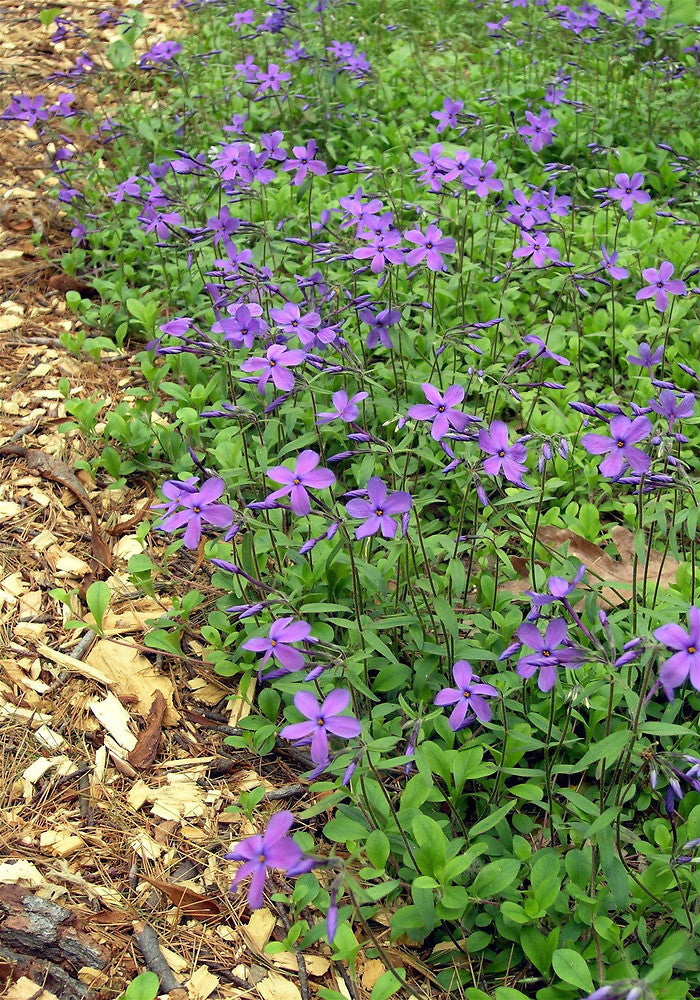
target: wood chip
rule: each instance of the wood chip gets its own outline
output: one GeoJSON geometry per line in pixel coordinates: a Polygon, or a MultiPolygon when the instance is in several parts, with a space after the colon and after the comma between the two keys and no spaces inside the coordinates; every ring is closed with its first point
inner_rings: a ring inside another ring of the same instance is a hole
{"type": "Polygon", "coordinates": [[[299,987],[294,983],[275,972],[270,972],[266,977],[257,984],[256,988],[264,1000],[301,1000],[301,993],[299,987]]]}
{"type": "Polygon", "coordinates": [[[204,966],[199,966],[185,984],[188,995],[192,1000],[206,1000],[216,990],[220,983],[220,979],[214,975],[204,966]]]}
{"type": "Polygon", "coordinates": [[[93,700],[88,703],[88,707],[104,728],[124,751],[129,752],[136,746],[137,738],[130,729],[131,719],[130,715],[115,695],[110,691],[103,700],[93,700]]]}
{"type": "Polygon", "coordinates": [[[136,649],[108,639],[102,639],[95,644],[86,659],[87,663],[108,678],[115,692],[122,697],[132,697],[136,699],[134,711],[145,717],[150,710],[155,692],[159,690],[167,702],[162,725],[175,726],[179,720],[179,714],[173,706],[173,685],[169,678],[159,672],[147,658],[136,649]]]}
{"type": "Polygon", "coordinates": [[[267,907],[254,910],[247,925],[242,928],[244,937],[253,949],[260,954],[262,954],[265,946],[269,941],[277,921],[276,917],[267,907]]]}

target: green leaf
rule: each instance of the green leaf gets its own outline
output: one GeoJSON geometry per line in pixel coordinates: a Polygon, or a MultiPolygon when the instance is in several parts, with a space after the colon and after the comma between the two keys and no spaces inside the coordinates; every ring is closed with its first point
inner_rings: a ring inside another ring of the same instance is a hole
{"type": "Polygon", "coordinates": [[[386,1000],[399,990],[402,986],[405,979],[405,970],[398,968],[393,971],[388,970],[380,976],[371,991],[371,1000],[386,1000]]]}
{"type": "Polygon", "coordinates": [[[472,895],[481,899],[486,899],[496,895],[515,882],[521,865],[520,861],[516,859],[499,859],[484,866],[477,875],[471,888],[472,895]]]}
{"type": "Polygon", "coordinates": [[[98,631],[102,630],[103,619],[111,597],[110,589],[106,582],[102,581],[94,581],[88,588],[85,596],[87,605],[94,618],[98,631]]]}
{"type": "Polygon", "coordinates": [[[158,993],[160,985],[158,977],[155,973],[148,971],[137,976],[128,986],[124,994],[124,1000],[154,1000],[158,993]]]}
{"type": "Polygon", "coordinates": [[[377,869],[383,869],[386,863],[390,849],[389,841],[386,835],[380,830],[374,830],[367,839],[365,846],[365,854],[373,866],[377,869]]]}
{"type": "Polygon", "coordinates": [[[545,937],[535,926],[525,926],[520,932],[520,943],[526,957],[537,969],[541,974],[546,976],[551,966],[554,949],[554,941],[550,941],[549,937],[545,937]]]}
{"type": "Polygon", "coordinates": [[[475,837],[482,833],[484,833],[496,826],[514,807],[515,803],[509,803],[490,813],[470,828],[469,833],[471,838],[475,837]]]}
{"type": "Polygon", "coordinates": [[[576,773],[584,770],[590,765],[604,759],[607,762],[618,759],[622,751],[630,740],[630,730],[620,729],[594,744],[584,756],[574,765],[561,765],[555,769],[557,773],[576,773]]]}
{"type": "Polygon", "coordinates": [[[56,16],[62,14],[62,8],[48,8],[40,12],[39,17],[40,21],[43,26],[48,27],[54,20],[56,16]]]}
{"type": "Polygon", "coordinates": [[[592,977],[587,964],[583,957],[576,950],[565,948],[554,950],[552,958],[552,967],[561,980],[580,989],[586,993],[592,992],[594,988],[592,977]]]}
{"type": "Polygon", "coordinates": [[[113,41],[107,48],[106,54],[108,60],[113,68],[118,71],[122,71],[129,67],[134,60],[134,51],[132,45],[122,37],[113,41]]]}

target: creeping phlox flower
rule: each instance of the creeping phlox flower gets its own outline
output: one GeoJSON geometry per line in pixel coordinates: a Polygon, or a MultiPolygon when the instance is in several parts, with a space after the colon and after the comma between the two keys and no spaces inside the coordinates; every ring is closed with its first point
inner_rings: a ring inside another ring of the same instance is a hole
{"type": "Polygon", "coordinates": [[[315,424],[320,426],[335,420],[339,419],[346,423],[351,423],[356,420],[359,415],[359,407],[356,405],[368,397],[368,392],[359,392],[350,397],[344,390],[340,390],[332,394],[332,403],[334,407],[333,411],[319,413],[315,424]]]}
{"type": "Polygon", "coordinates": [[[282,163],[282,170],[295,172],[291,182],[296,186],[301,186],[308,175],[325,175],[328,169],[326,163],[316,158],[317,142],[312,138],[305,146],[301,145],[292,147],[293,155],[282,163]]]}
{"type": "Polygon", "coordinates": [[[290,507],[294,513],[301,516],[309,515],[311,508],[311,503],[307,489],[324,489],[330,487],[335,481],[335,475],[328,468],[317,468],[320,458],[319,454],[311,450],[304,450],[298,457],[293,471],[282,465],[270,468],[267,472],[267,477],[284,485],[267,497],[265,501],[273,501],[290,494],[290,507]]]}
{"type": "Polygon", "coordinates": [[[539,152],[546,146],[550,145],[555,137],[554,129],[558,123],[557,119],[552,116],[546,108],[540,108],[538,115],[526,110],[525,114],[528,124],[517,129],[518,133],[523,136],[533,152],[539,152]]]}
{"type": "Polygon", "coordinates": [[[587,996],[583,1000],[655,1000],[654,994],[645,980],[620,980],[600,987],[587,996]]]}
{"type": "Polygon", "coordinates": [[[655,638],[674,651],[672,656],[663,663],[659,672],[659,680],[669,700],[673,701],[675,688],[680,687],[688,678],[696,690],[700,691],[700,606],[692,606],[688,612],[689,625],[688,632],[684,631],[679,624],[670,624],[662,626],[654,631],[655,638]]]}
{"type": "Polygon", "coordinates": [[[263,904],[263,891],[269,869],[278,869],[291,878],[310,871],[316,864],[315,859],[305,855],[301,848],[288,834],[295,821],[293,814],[287,810],[274,814],[268,823],[264,833],[251,836],[241,841],[225,856],[225,860],[243,862],[232,880],[231,890],[236,889],[241,881],[252,876],[248,892],[247,902],[251,909],[260,908],[263,904]]]}
{"type": "Polygon", "coordinates": [[[399,491],[389,495],[386,484],[379,477],[373,477],[368,480],[366,492],[367,500],[356,496],[345,505],[349,515],[354,518],[362,519],[363,523],[356,528],[355,539],[361,539],[376,534],[380,531],[384,538],[394,538],[397,530],[397,523],[392,518],[398,515],[407,515],[412,505],[412,496],[407,492],[399,491]]]}
{"type": "Polygon", "coordinates": [[[265,357],[253,357],[241,363],[241,370],[248,372],[261,373],[257,381],[258,392],[263,396],[267,384],[271,379],[276,388],[289,393],[294,387],[296,381],[290,369],[303,363],[307,356],[306,352],[301,349],[288,349],[284,344],[273,344],[267,349],[265,357]]]}
{"type": "Polygon", "coordinates": [[[360,735],[362,727],[356,717],[340,715],[350,705],[350,693],[342,688],[331,691],[320,706],[316,698],[308,691],[298,692],[294,697],[294,705],[307,721],[287,725],[280,732],[281,738],[293,741],[298,745],[310,745],[310,754],[312,762],[318,767],[325,768],[329,761],[328,734],[344,739],[351,739],[360,735]]]}
{"type": "Polygon", "coordinates": [[[599,464],[599,471],[603,476],[618,477],[628,466],[636,473],[645,473],[649,470],[651,462],[649,455],[635,445],[650,435],[652,426],[648,418],[641,416],[631,419],[623,415],[617,415],[609,423],[611,437],[592,433],[584,435],[581,440],[583,447],[591,454],[607,456],[599,464]]]}
{"type": "Polygon", "coordinates": [[[575,668],[579,666],[581,661],[581,654],[579,650],[569,645],[562,645],[568,641],[568,628],[565,620],[560,618],[549,621],[544,637],[532,622],[524,622],[517,630],[518,639],[534,652],[518,659],[516,671],[522,678],[529,678],[538,671],[538,687],[543,692],[549,692],[556,682],[556,668],[561,666],[575,668]]]}
{"type": "Polygon", "coordinates": [[[470,663],[465,660],[459,660],[453,665],[452,672],[456,687],[443,689],[435,695],[434,704],[440,706],[455,705],[448,721],[451,730],[457,731],[471,724],[475,718],[484,723],[489,722],[493,714],[486,698],[498,696],[498,690],[492,685],[481,682],[479,676],[475,674],[470,663]]]}
{"type": "Polygon", "coordinates": [[[626,173],[617,173],[614,178],[614,185],[607,189],[606,193],[610,199],[618,201],[622,210],[628,212],[633,209],[634,204],[644,204],[650,202],[650,195],[642,189],[644,178],[642,174],[638,172],[630,176],[626,173]]]}
{"type": "Polygon", "coordinates": [[[510,446],[508,442],[508,429],[506,424],[499,419],[491,423],[488,429],[482,428],[478,435],[478,443],[480,448],[490,456],[482,462],[484,471],[489,475],[496,476],[500,473],[510,482],[522,488],[528,489],[522,477],[527,470],[525,465],[526,455],[525,445],[521,442],[516,442],[510,446]]]}
{"type": "MultiPolygon", "coordinates": [[[[243,642],[242,649],[264,653],[258,665],[263,666],[271,659],[276,660],[282,669],[278,673],[292,673],[303,669],[305,665],[304,653],[292,644],[299,643],[311,643],[319,641],[311,633],[311,626],[306,622],[289,616],[278,619],[271,623],[267,636],[252,637],[243,642]]],[[[266,676],[271,677],[279,675],[276,671],[266,676]]]]}
{"type": "Polygon", "coordinates": [[[630,365],[641,367],[646,367],[649,375],[651,377],[653,368],[662,361],[664,354],[664,348],[662,344],[653,350],[647,342],[642,342],[638,348],[639,356],[631,355],[626,356],[630,365]]]}
{"type": "Polygon", "coordinates": [[[586,570],[585,564],[581,564],[574,577],[571,581],[555,575],[549,577],[547,585],[548,590],[545,594],[527,590],[523,593],[530,598],[533,606],[527,618],[533,620],[539,617],[542,608],[559,601],[569,609],[570,604],[568,599],[581,581],[586,570]]]}
{"type": "Polygon", "coordinates": [[[431,435],[435,441],[439,441],[452,429],[458,432],[463,432],[469,422],[478,419],[455,408],[464,399],[465,391],[460,385],[451,385],[442,393],[430,383],[423,383],[421,387],[428,402],[424,404],[416,404],[407,411],[407,416],[417,420],[431,421],[431,435]]]}
{"type": "Polygon", "coordinates": [[[451,237],[442,237],[442,231],[434,224],[429,224],[424,234],[419,230],[408,230],[404,235],[406,240],[416,245],[416,249],[410,251],[406,254],[405,261],[409,266],[413,266],[424,261],[428,269],[436,272],[445,269],[442,254],[452,254],[455,249],[455,240],[451,237]]]}
{"type": "Polygon", "coordinates": [[[663,261],[658,268],[647,268],[642,271],[642,276],[649,284],[638,291],[635,296],[637,300],[645,300],[655,296],[655,306],[658,311],[663,312],[667,309],[669,302],[668,295],[685,295],[687,290],[685,282],[679,279],[673,279],[674,265],[668,261],[663,261]]]}
{"type": "Polygon", "coordinates": [[[184,545],[189,549],[196,549],[199,544],[204,524],[219,528],[228,527],[233,522],[234,514],[231,507],[216,502],[222,495],[225,489],[225,482],[217,477],[205,481],[198,490],[195,485],[196,479],[184,481],[167,480],[161,488],[163,493],[172,502],[166,507],[171,511],[157,527],[166,532],[177,531],[184,526],[186,530],[183,539],[184,545]],[[176,510],[179,505],[182,509],[176,510]]]}

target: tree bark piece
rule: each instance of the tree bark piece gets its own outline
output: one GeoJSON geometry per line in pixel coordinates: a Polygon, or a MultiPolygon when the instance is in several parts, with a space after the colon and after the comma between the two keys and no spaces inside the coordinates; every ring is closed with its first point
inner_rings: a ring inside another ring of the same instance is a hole
{"type": "Polygon", "coordinates": [[[75,970],[85,966],[101,969],[107,965],[111,957],[111,952],[92,935],[80,927],[75,915],[71,910],[56,903],[42,898],[17,885],[0,886],[0,941],[11,949],[18,949],[22,952],[37,953],[43,958],[56,962],[67,961],[75,970]]]}

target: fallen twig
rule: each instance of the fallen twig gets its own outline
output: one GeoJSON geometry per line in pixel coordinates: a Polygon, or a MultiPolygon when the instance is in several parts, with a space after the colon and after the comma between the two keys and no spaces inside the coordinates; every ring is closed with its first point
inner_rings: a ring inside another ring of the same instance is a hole
{"type": "Polygon", "coordinates": [[[181,988],[181,984],[176,979],[161,951],[155,931],[148,925],[140,921],[133,921],[133,925],[135,939],[149,969],[159,977],[161,990],[166,993],[181,988]]]}

